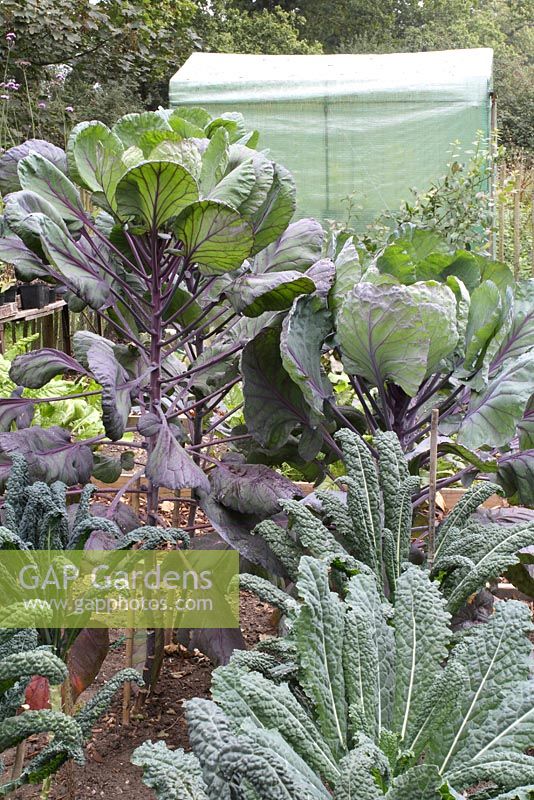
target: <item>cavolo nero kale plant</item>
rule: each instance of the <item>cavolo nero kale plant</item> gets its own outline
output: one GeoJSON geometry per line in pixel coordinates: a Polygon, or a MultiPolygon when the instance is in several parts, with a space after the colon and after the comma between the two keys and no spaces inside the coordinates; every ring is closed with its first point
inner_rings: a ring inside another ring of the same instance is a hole
{"type": "MultiPolygon", "coordinates": [[[[23,457],[15,453],[1,512],[0,550],[15,549],[30,551],[110,550],[153,549],[165,545],[188,547],[189,535],[182,530],[170,528],[164,529],[151,526],[135,527],[135,515],[126,513],[126,508],[119,506],[116,511],[112,505],[103,509],[91,505],[91,499],[96,487],[90,484],[84,487],[78,503],[67,504],[67,486],[58,480],[49,486],[41,481],[32,482],[28,465],[23,457]],[[95,510],[109,514],[116,519],[95,515],[95,510]]],[[[67,663],[70,690],[73,701],[91,684],[101,668],[109,649],[109,631],[104,628],[89,629],[44,627],[39,629],[39,644],[51,647],[53,653],[67,663]]],[[[155,632],[143,639],[138,635],[136,660],[144,664],[143,676],[148,688],[157,681],[162,659],[155,657],[155,632]]],[[[5,595],[14,596],[13,576],[0,568],[0,593],[5,584],[5,595]]],[[[23,614],[23,598],[13,607],[13,614],[23,614]]]]}
{"type": "Polygon", "coordinates": [[[80,764],[84,763],[83,745],[90,739],[93,726],[108,707],[114,692],[126,681],[142,682],[139,674],[133,669],[122,670],[110,680],[83,706],[73,716],[33,705],[31,709],[18,713],[25,700],[25,691],[37,675],[53,686],[61,685],[67,678],[67,666],[46,647],[39,647],[37,631],[31,628],[20,629],[1,629],[0,634],[0,752],[7,750],[31,736],[44,733],[54,734],[52,741],[22,767],[20,775],[3,780],[0,786],[0,796],[7,796],[24,784],[41,782],[54,773],[70,758],[80,764]]]}
{"type": "MultiPolygon", "coordinates": [[[[287,517],[282,521],[265,520],[254,529],[253,534],[262,538],[283,564],[288,577],[295,581],[302,555],[328,559],[342,587],[353,571],[364,571],[374,576],[381,594],[394,603],[398,584],[404,566],[413,558],[421,561],[423,569],[428,569],[425,551],[412,545],[413,495],[420,486],[420,478],[409,474],[408,462],[394,432],[379,432],[373,437],[376,459],[361,437],[344,428],[335,435],[342,447],[346,474],[340,480],[347,492],[321,491],[306,501],[282,500],[280,504],[287,517]]],[[[447,609],[459,624],[469,622],[466,605],[469,599],[483,587],[509,570],[510,579],[520,582],[521,573],[532,560],[530,549],[534,535],[534,523],[530,518],[509,526],[475,518],[473,514],[482,503],[495,493],[503,493],[500,487],[487,481],[472,485],[437,528],[435,549],[430,577],[438,580],[447,603],[447,609]]],[[[289,598],[265,579],[251,575],[241,575],[241,585],[287,612],[289,598]]],[[[471,610],[477,612],[476,604],[471,610]]]]}
{"type": "Polygon", "coordinates": [[[453,637],[445,600],[435,582],[412,565],[398,578],[395,607],[384,601],[373,576],[362,572],[350,578],[343,600],[329,588],[328,564],[307,556],[301,559],[297,583],[300,602],[293,605],[289,643],[294,661],[292,673],[266,652],[238,653],[228,666],[218,668],[213,675],[212,700],[188,700],[185,708],[193,754],[146,742],[134,752],[133,762],[144,768],[144,779],[160,800],[175,798],[198,800],[329,800],[381,800],[461,800],[469,789],[469,797],[490,800],[526,800],[534,789],[534,758],[525,752],[534,745],[534,683],[531,678],[532,648],[527,634],[533,629],[528,608],[517,601],[499,603],[490,621],[453,637]]]}
{"type": "MultiPolygon", "coordinates": [[[[88,307],[102,318],[106,337],[82,330],[73,337],[73,357],[50,348],[17,357],[9,374],[19,389],[1,402],[0,475],[6,479],[14,451],[25,455],[33,478],[50,483],[59,480],[69,485],[87,483],[96,468],[95,449],[107,441],[129,450],[143,448],[131,481],[146,477],[148,522],[156,525],[159,488],[195,490],[198,498],[211,492],[205,469],[217,462],[215,445],[231,446],[234,436],[217,434],[234,410],[220,405],[240,378],[239,359],[245,343],[274,320],[276,325],[300,295],[321,296],[333,279],[333,266],[321,261],[322,228],[311,219],[290,223],[295,207],[295,186],[290,173],[255,148],[258,133],[246,131],[241,115],[227,114],[214,118],[200,108],[127,114],[110,129],[98,121],[83,123],[73,129],[66,151],[35,139],[2,154],[0,172],[5,193],[0,259],[14,265],[18,279],[42,278],[61,287],[72,312],[88,307]],[[57,374],[86,376],[100,385],[105,434],[82,441],[60,427],[45,429],[30,423],[37,399],[25,396],[23,388],[39,389],[57,374]],[[127,436],[132,405],[141,413],[135,430],[142,441],[130,442],[127,436]]],[[[274,475],[264,469],[254,473],[268,487],[274,475]]],[[[104,466],[113,477],[122,467],[116,458],[104,466]]],[[[323,435],[335,446],[326,428],[323,435]]]]}

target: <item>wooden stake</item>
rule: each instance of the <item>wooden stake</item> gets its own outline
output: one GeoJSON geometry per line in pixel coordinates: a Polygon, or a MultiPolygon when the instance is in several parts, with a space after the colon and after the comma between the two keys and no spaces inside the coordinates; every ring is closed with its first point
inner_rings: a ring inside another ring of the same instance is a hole
{"type": "Polygon", "coordinates": [[[521,246],[520,232],[521,230],[521,192],[523,172],[523,164],[521,160],[518,162],[514,200],[514,276],[517,281],[519,277],[521,246]]]}
{"type": "MultiPolygon", "coordinates": [[[[73,715],[74,708],[70,676],[68,676],[61,686],[61,703],[63,712],[69,716],[73,715]]],[[[65,773],[66,791],[66,796],[67,800],[76,800],[76,782],[74,772],[74,764],[72,760],[68,760],[64,768],[65,773]]]]}
{"type": "Polygon", "coordinates": [[[16,747],[15,757],[11,777],[13,781],[19,778],[21,774],[23,769],[26,751],[26,740],[22,740],[16,747]]]}
{"type": "MultiPolygon", "coordinates": [[[[140,495],[139,491],[135,491],[130,494],[130,503],[133,511],[138,515],[140,508],[140,495]]],[[[135,490],[139,490],[141,487],[141,480],[139,479],[133,484],[132,488],[135,490]]]]}
{"type": "MultiPolygon", "coordinates": [[[[123,690],[122,719],[122,724],[126,726],[130,725],[130,714],[131,692],[132,687],[130,682],[125,682],[123,690]]],[[[133,659],[133,649],[135,629],[129,628],[126,632],[126,648],[125,665],[128,669],[132,667],[133,659]]]]}
{"type": "MultiPolygon", "coordinates": [[[[502,196],[500,196],[498,211],[498,258],[500,262],[504,263],[505,253],[505,203],[502,196]]],[[[506,165],[503,163],[500,168],[500,176],[499,187],[502,192],[506,179],[506,165]]]]}
{"type": "Polygon", "coordinates": [[[182,491],[178,490],[175,493],[175,497],[176,499],[173,506],[172,519],[172,524],[174,528],[180,528],[181,516],[180,511],[181,511],[179,498],[182,491]]]}
{"type": "Polygon", "coordinates": [[[435,549],[436,499],[437,479],[438,435],[439,409],[433,408],[431,414],[430,447],[429,486],[429,508],[428,531],[427,554],[427,562],[429,571],[432,571],[435,549]]]}

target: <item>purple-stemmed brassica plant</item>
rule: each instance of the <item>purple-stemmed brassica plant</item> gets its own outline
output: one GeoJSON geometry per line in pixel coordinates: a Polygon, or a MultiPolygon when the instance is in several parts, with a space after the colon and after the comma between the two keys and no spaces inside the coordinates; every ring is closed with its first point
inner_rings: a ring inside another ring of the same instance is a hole
{"type": "MultiPolygon", "coordinates": [[[[61,480],[71,486],[88,482],[96,468],[113,478],[120,470],[122,460],[98,450],[106,443],[138,453],[131,483],[142,477],[147,489],[146,522],[156,524],[160,488],[189,490],[209,508],[211,488],[206,472],[216,473],[219,496],[224,495],[229,508],[247,505],[247,513],[263,515],[270,512],[274,497],[299,494],[295,486],[264,466],[226,463],[217,456],[251,434],[232,435],[231,416],[237,409],[224,404],[230,390],[241,381],[240,358],[244,346],[258,331],[279,325],[297,297],[309,295],[324,305],[324,286],[333,280],[333,264],[321,260],[322,227],[311,219],[291,223],[295,205],[295,186],[290,173],[255,148],[257,133],[246,132],[241,115],[226,114],[214,119],[200,108],[126,115],[110,129],[98,122],[81,123],[71,133],[66,152],[35,139],[2,155],[0,172],[5,204],[0,259],[14,264],[19,280],[40,278],[60,286],[72,312],[90,308],[102,319],[105,336],[82,330],[73,335],[73,356],[48,347],[16,358],[10,376],[19,387],[12,397],[0,401],[0,478],[8,475],[13,451],[24,454],[34,479],[61,480]],[[68,431],[58,427],[44,429],[30,424],[37,400],[24,397],[23,388],[39,389],[60,372],[81,376],[90,377],[100,383],[104,434],[87,441],[73,440],[68,431]],[[132,408],[138,411],[135,442],[130,440],[132,408]]],[[[318,426],[308,418],[302,426],[318,426]]]]}

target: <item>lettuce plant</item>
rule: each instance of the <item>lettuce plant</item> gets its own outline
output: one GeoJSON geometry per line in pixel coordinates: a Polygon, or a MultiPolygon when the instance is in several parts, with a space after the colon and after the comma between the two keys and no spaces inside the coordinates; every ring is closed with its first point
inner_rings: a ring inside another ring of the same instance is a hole
{"type": "Polygon", "coordinates": [[[20,776],[4,781],[0,787],[0,796],[6,796],[27,783],[38,783],[57,771],[69,758],[80,764],[84,763],[83,745],[89,740],[94,724],[107,708],[115,691],[125,680],[142,684],[140,676],[135,670],[127,669],[118,673],[109,681],[73,716],[41,708],[17,714],[20,706],[24,701],[24,692],[33,676],[43,677],[52,685],[60,685],[67,677],[67,665],[46,647],[38,647],[38,639],[36,630],[26,629],[3,629],[0,633],[0,748],[2,752],[18,744],[28,737],[43,733],[53,733],[54,739],[23,767],[20,776]]]}
{"type": "Polygon", "coordinates": [[[321,269],[321,227],[311,219],[289,224],[295,207],[295,185],[289,172],[255,149],[258,134],[246,131],[241,115],[227,114],[214,118],[200,108],[125,115],[110,129],[95,120],[74,127],[66,152],[34,140],[5,153],[0,170],[5,195],[4,234],[0,241],[0,258],[14,264],[19,279],[40,277],[62,286],[72,311],[91,307],[103,320],[106,337],[82,331],[73,336],[74,357],[49,348],[17,357],[9,373],[17,386],[39,389],[60,373],[83,375],[100,384],[104,434],[73,441],[68,431],[27,425],[37,400],[19,394],[0,402],[5,431],[0,437],[3,476],[9,472],[12,452],[23,452],[31,466],[38,461],[40,480],[86,483],[95,469],[94,448],[107,440],[127,449],[133,445],[124,439],[132,406],[141,412],[136,428],[146,452],[146,464],[136,471],[133,480],[144,474],[148,482],[147,520],[156,523],[159,487],[194,489],[199,496],[211,491],[205,469],[215,461],[208,449],[235,438],[216,434],[232,412],[222,405],[230,389],[240,381],[239,358],[245,343],[274,319],[279,320],[300,295],[318,295],[334,274],[321,269]]]}
{"type": "Polygon", "coordinates": [[[518,602],[500,603],[488,624],[470,629],[458,639],[452,637],[445,599],[426,574],[412,565],[398,578],[395,608],[383,601],[372,575],[361,573],[350,578],[344,600],[330,591],[327,564],[306,556],[301,560],[297,585],[301,604],[294,606],[291,639],[297,673],[287,683],[274,659],[255,652],[243,654],[213,674],[212,700],[194,699],[185,704],[193,754],[170,750],[162,743],[145,743],[133,753],[133,761],[144,768],[144,779],[161,800],[173,797],[200,800],[259,798],[297,800],[345,800],[355,797],[365,800],[433,800],[469,797],[499,800],[528,797],[534,788],[534,759],[524,752],[534,744],[534,683],[530,680],[532,648],[527,635],[532,628],[528,607],[518,602]]]}
{"type": "MultiPolygon", "coordinates": [[[[347,492],[319,492],[310,504],[287,499],[279,501],[288,518],[285,527],[272,520],[262,521],[252,533],[264,539],[283,564],[289,577],[295,581],[302,555],[328,559],[339,576],[363,569],[375,577],[380,592],[394,603],[398,580],[411,557],[412,517],[412,496],[420,484],[420,478],[409,475],[407,459],[394,432],[378,432],[372,440],[378,454],[376,460],[360,436],[344,428],[335,435],[343,450],[346,475],[340,479],[347,487],[347,492]]],[[[534,534],[534,522],[529,519],[506,525],[480,520],[472,516],[479,506],[493,494],[502,492],[499,486],[488,482],[481,482],[471,486],[453,509],[438,526],[431,576],[438,579],[450,613],[457,616],[470,597],[482,587],[508,570],[513,580],[518,568],[533,558],[528,551],[534,534]]],[[[257,577],[244,575],[241,579],[243,585],[287,612],[287,596],[274,590],[271,584],[257,577]]],[[[424,561],[424,552],[413,553],[424,561]]]]}

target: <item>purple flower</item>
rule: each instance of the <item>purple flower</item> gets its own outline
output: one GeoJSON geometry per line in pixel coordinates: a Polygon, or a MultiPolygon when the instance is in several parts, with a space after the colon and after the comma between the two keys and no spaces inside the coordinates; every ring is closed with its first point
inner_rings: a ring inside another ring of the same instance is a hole
{"type": "Polygon", "coordinates": [[[24,68],[22,67],[30,66],[31,64],[31,62],[26,60],[19,60],[16,62],[18,66],[24,68]]]}
{"type": "Polygon", "coordinates": [[[46,109],[46,103],[44,101],[40,101],[38,104],[38,108],[41,109],[46,109]]]}
{"type": "Polygon", "coordinates": [[[20,84],[19,84],[12,79],[5,84],[6,89],[10,89],[17,92],[20,87],[20,84]]]}
{"type": "Polygon", "coordinates": [[[72,113],[74,112],[74,108],[72,106],[68,106],[65,108],[65,112],[68,113],[72,113]]]}
{"type": "Polygon", "coordinates": [[[16,34],[13,32],[8,32],[5,37],[8,45],[10,48],[14,46],[16,38],[16,34]]]}
{"type": "Polygon", "coordinates": [[[0,97],[0,99],[7,101],[11,98],[10,97],[8,94],[1,94],[0,97]]]}

